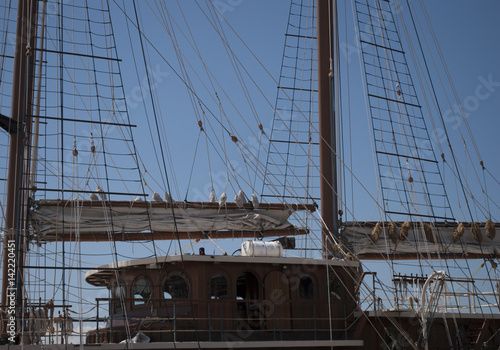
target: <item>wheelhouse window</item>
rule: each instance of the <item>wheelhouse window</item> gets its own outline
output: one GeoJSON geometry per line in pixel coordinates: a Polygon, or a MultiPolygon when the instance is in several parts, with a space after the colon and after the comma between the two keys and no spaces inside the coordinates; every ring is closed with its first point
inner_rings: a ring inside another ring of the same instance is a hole
{"type": "Polygon", "coordinates": [[[260,288],[259,286],[259,282],[257,278],[253,273],[249,272],[245,272],[244,274],[240,275],[237,279],[236,285],[237,293],[237,299],[241,300],[244,299],[259,299],[259,292],[260,288]]]}
{"type": "Polygon", "coordinates": [[[260,296],[260,286],[258,278],[252,272],[246,272],[240,275],[239,275],[236,281],[236,299],[240,301],[237,302],[237,317],[245,321],[248,326],[252,329],[261,329],[262,309],[260,308],[260,304],[258,300],[260,296]]]}
{"type": "Polygon", "coordinates": [[[345,299],[345,294],[346,294],[344,286],[342,282],[338,277],[334,275],[330,275],[329,280],[327,286],[327,293],[329,296],[331,300],[341,300],[345,299]]]}
{"type": "Polygon", "coordinates": [[[222,275],[221,274],[217,274],[213,276],[212,277],[210,281],[210,298],[213,299],[223,299],[228,297],[228,286],[226,278],[222,275]]]}
{"type": "Polygon", "coordinates": [[[142,305],[149,301],[151,297],[151,293],[152,289],[150,283],[143,277],[139,277],[135,282],[133,287],[133,291],[134,305],[142,305]]]}
{"type": "Polygon", "coordinates": [[[299,299],[313,299],[314,297],[314,285],[312,279],[308,276],[303,276],[300,278],[299,285],[299,299]]]}
{"type": "Polygon", "coordinates": [[[189,291],[187,282],[183,276],[175,274],[176,275],[170,275],[166,280],[164,286],[164,296],[166,299],[179,298],[188,298],[189,294],[189,291]]]}

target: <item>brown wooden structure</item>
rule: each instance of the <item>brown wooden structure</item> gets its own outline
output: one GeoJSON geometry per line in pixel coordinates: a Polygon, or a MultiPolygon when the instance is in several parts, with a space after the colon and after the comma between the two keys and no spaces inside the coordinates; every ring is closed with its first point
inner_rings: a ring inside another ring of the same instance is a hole
{"type": "Polygon", "coordinates": [[[355,298],[352,297],[359,263],[334,260],[232,256],[180,255],[157,259],[153,258],[119,263],[117,270],[114,264],[86,273],[86,281],[96,286],[105,286],[110,289],[112,298],[98,299],[101,308],[109,305],[110,315],[106,328],[98,328],[87,335],[87,343],[117,342],[127,338],[126,326],[132,336],[141,331],[156,342],[181,341],[219,341],[240,339],[241,341],[328,340],[332,335],[334,340],[347,340],[346,325],[356,307],[355,298]]]}

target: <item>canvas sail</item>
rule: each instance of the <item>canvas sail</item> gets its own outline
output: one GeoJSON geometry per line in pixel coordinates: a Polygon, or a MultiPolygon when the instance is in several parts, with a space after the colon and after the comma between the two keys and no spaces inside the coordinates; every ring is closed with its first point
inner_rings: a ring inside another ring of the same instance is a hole
{"type": "Polygon", "coordinates": [[[39,200],[31,212],[32,224],[36,238],[43,241],[57,240],[63,235],[83,235],[87,234],[102,235],[106,240],[108,234],[122,234],[146,232],[201,232],[208,233],[227,230],[258,232],[270,230],[276,231],[291,230],[295,228],[288,220],[293,211],[292,207],[269,204],[261,204],[262,208],[253,208],[249,203],[240,208],[234,203],[228,203],[224,206],[220,207],[218,203],[197,203],[175,202],[171,205],[166,202],[118,201],[111,202],[95,201],[77,201],[39,200]]]}
{"type": "Polygon", "coordinates": [[[444,258],[451,254],[455,257],[460,256],[464,258],[471,257],[479,257],[498,256],[500,252],[500,239],[498,235],[491,239],[487,237],[485,224],[478,224],[482,239],[480,243],[474,236],[470,224],[465,224],[463,236],[457,239],[455,233],[458,224],[452,223],[435,223],[431,226],[432,238],[424,231],[423,225],[419,222],[413,223],[408,231],[406,239],[402,240],[400,236],[401,223],[396,223],[397,240],[393,240],[388,233],[389,223],[381,223],[382,230],[379,241],[375,242],[372,235],[376,223],[370,222],[365,223],[353,222],[346,222],[342,234],[344,241],[355,254],[363,258],[379,258],[383,255],[392,254],[401,258],[405,257],[409,258],[418,254],[430,254],[444,258]]]}

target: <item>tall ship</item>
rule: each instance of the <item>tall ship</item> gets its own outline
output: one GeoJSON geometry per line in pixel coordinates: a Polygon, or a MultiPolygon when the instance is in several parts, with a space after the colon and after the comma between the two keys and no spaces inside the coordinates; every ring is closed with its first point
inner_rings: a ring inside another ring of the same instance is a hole
{"type": "MultiPolygon", "coordinates": [[[[1,207],[2,223],[2,270],[0,347],[8,349],[129,349],[500,349],[499,204],[498,117],[479,113],[499,113],[499,67],[484,67],[479,76],[454,76],[462,56],[448,57],[428,10],[464,10],[468,5],[404,0],[283,0],[279,1],[217,0],[210,1],[8,0],[0,6],[0,121],[3,151],[1,207]],[[466,98],[453,81],[474,86],[466,98]]],[[[498,3],[474,4],[485,19],[474,24],[485,28],[498,3]]],[[[471,27],[476,43],[493,34],[471,27]]]]}

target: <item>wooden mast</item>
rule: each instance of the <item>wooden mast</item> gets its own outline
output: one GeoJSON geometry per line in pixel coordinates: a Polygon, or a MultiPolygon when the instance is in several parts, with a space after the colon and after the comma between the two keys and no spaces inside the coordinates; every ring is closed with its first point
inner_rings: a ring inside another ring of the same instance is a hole
{"type": "MultiPolygon", "coordinates": [[[[36,18],[38,2],[34,1],[18,0],[18,7],[14,64],[13,72],[11,116],[9,122],[10,126],[10,136],[7,201],[4,222],[5,229],[3,246],[2,297],[1,301],[2,311],[6,312],[9,305],[15,304],[13,310],[17,311],[23,288],[19,288],[22,282],[22,267],[24,259],[24,236],[22,231],[26,224],[22,217],[26,212],[23,206],[27,200],[20,189],[25,182],[22,174],[27,174],[27,162],[24,155],[29,149],[30,144],[31,122],[27,116],[31,114],[33,89],[31,85],[33,80],[33,51],[35,44],[36,18]],[[11,263],[12,258],[15,262],[15,268],[11,263]],[[16,246],[12,254],[12,245],[16,246]],[[15,281],[14,289],[11,283],[15,281]]],[[[3,321],[2,337],[10,337],[11,333],[7,328],[8,316],[3,321]]]]}
{"type": "Polygon", "coordinates": [[[337,218],[338,208],[337,202],[336,155],[335,122],[335,116],[334,65],[337,62],[333,62],[334,54],[334,19],[336,4],[336,0],[317,0],[317,37],[318,71],[318,94],[320,169],[321,178],[320,182],[321,192],[322,246],[322,253],[324,258],[331,258],[331,249],[329,249],[331,242],[330,236],[338,233],[338,222],[337,218]]]}

